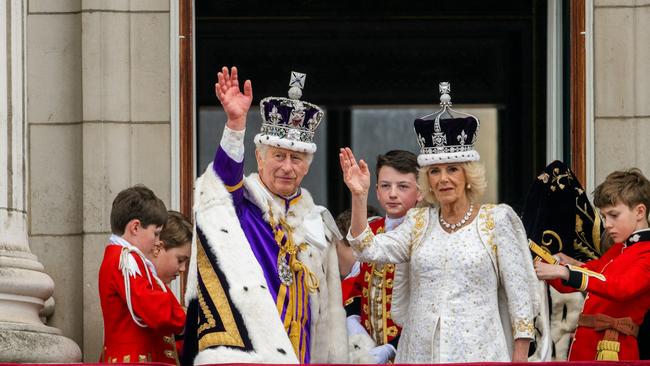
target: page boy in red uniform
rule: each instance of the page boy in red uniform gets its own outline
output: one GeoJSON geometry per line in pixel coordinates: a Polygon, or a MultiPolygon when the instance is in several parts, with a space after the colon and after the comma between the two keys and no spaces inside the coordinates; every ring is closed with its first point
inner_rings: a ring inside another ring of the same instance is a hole
{"type": "MultiPolygon", "coordinates": [[[[186,217],[179,212],[173,210],[169,210],[167,220],[161,232],[159,242],[154,246],[153,255],[151,260],[156,270],[158,276],[163,282],[167,286],[182,273],[186,272],[189,261],[191,255],[192,225],[186,217]]],[[[167,358],[178,355],[178,351],[182,349],[182,336],[171,333],[158,339],[160,348],[162,348],[167,358]],[[176,347],[175,349],[171,346],[172,342],[176,347]]]]}
{"type": "Polygon", "coordinates": [[[101,361],[111,363],[152,362],[177,363],[172,334],[181,333],[185,322],[184,311],[171,291],[158,276],[155,268],[151,261],[154,249],[159,240],[160,233],[167,219],[167,211],[162,201],[148,188],[138,185],[121,191],[114,199],[111,212],[111,229],[113,233],[105,249],[103,260],[99,272],[99,291],[104,323],[104,344],[101,361]]]}
{"type": "MultiPolygon", "coordinates": [[[[580,265],[552,265],[541,262],[534,263],[539,279],[547,280],[559,292],[586,291],[587,295],[569,355],[569,360],[639,360],[639,351],[636,338],[645,314],[650,308],[650,231],[648,223],[648,209],[650,205],[650,183],[637,168],[624,171],[616,171],[608,175],[605,181],[597,187],[594,193],[594,205],[599,208],[607,231],[615,243],[603,256],[580,265]]],[[[561,261],[569,263],[571,258],[560,257],[561,261]]]]}

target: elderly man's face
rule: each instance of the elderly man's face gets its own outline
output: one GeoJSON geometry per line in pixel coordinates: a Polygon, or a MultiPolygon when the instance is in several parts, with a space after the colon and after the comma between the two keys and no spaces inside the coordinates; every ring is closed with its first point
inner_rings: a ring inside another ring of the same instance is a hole
{"type": "Polygon", "coordinates": [[[265,152],[265,156],[261,156],[260,150],[256,150],[256,158],[258,166],[258,170],[261,180],[269,189],[272,193],[283,196],[289,196],[295,193],[300,185],[309,168],[308,156],[306,153],[302,153],[280,148],[272,147],[267,147],[265,152]]]}

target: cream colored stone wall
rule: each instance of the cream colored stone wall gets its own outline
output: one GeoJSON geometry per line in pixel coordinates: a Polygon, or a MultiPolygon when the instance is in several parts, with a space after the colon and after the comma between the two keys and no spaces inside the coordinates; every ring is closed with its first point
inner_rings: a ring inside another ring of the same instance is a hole
{"type": "Polygon", "coordinates": [[[169,205],[171,173],[170,140],[170,66],[169,0],[59,0],[30,0],[27,18],[27,114],[29,134],[30,213],[29,234],[33,252],[40,258],[55,282],[56,311],[49,321],[82,346],[85,362],[96,362],[101,351],[102,337],[102,320],[97,287],[97,275],[105,244],[110,232],[109,216],[112,200],[118,191],[140,182],[151,188],[169,205]]]}
{"type": "Polygon", "coordinates": [[[30,219],[28,227],[31,247],[55,282],[54,298],[56,303],[55,312],[48,323],[57,327],[83,348],[83,332],[81,314],[83,310],[82,291],[81,263],[83,250],[81,243],[83,229],[82,224],[82,201],[80,193],[82,189],[81,120],[82,103],[81,86],[81,30],[80,1],[29,1],[26,30],[26,70],[28,150],[30,219]]]}
{"type": "Polygon", "coordinates": [[[595,139],[595,184],[599,184],[611,171],[632,167],[639,167],[646,175],[650,177],[650,155],[647,142],[650,135],[650,0],[594,0],[594,95],[595,139]]]}

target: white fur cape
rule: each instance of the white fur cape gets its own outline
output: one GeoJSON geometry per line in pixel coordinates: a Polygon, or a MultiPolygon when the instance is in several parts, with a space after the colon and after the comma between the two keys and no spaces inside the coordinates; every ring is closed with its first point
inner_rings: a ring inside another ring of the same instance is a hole
{"type": "MultiPolygon", "coordinates": [[[[202,231],[207,241],[206,245],[216,257],[226,259],[218,263],[229,285],[229,293],[234,307],[240,312],[253,347],[253,352],[245,352],[235,348],[223,346],[209,348],[199,352],[194,361],[195,364],[225,363],[298,363],[287,334],[280,320],[274,300],[265,288],[266,282],[261,267],[257,261],[242,230],[233,205],[231,196],[210,165],[196,182],[194,203],[195,223],[202,231]],[[284,354],[278,353],[278,349],[290,350],[284,354]],[[249,291],[241,291],[246,286],[249,291]]],[[[291,215],[287,215],[286,221],[294,230],[294,243],[308,242],[307,249],[299,253],[298,259],[316,274],[320,285],[318,290],[309,296],[311,320],[311,363],[346,363],[348,359],[347,336],[335,245],[330,244],[333,235],[340,235],[328,211],[314,204],[310,194],[303,188],[301,199],[290,208],[291,215]]],[[[261,209],[267,222],[270,208],[276,219],[285,216],[283,207],[261,184],[255,173],[245,179],[245,196],[261,209]]],[[[195,235],[189,272],[186,296],[186,304],[197,298],[196,234],[195,235]]]]}

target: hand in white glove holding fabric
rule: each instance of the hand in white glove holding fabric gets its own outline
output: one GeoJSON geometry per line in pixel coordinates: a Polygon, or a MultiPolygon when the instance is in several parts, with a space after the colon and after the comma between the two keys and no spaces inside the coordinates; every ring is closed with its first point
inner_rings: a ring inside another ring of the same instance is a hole
{"type": "Polygon", "coordinates": [[[374,357],[376,364],[386,364],[395,357],[396,349],[390,344],[385,344],[376,347],[370,350],[370,354],[374,357]]]}
{"type": "Polygon", "coordinates": [[[364,334],[368,335],[368,333],[361,323],[359,315],[351,315],[346,318],[346,323],[349,337],[350,336],[358,334],[364,334]]]}

